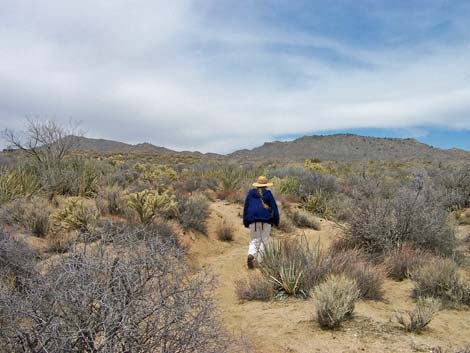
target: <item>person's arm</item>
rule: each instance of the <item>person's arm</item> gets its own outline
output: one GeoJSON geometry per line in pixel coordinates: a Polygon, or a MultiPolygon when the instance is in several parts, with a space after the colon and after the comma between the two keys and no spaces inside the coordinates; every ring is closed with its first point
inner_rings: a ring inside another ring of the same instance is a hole
{"type": "Polygon", "coordinates": [[[279,226],[280,218],[278,208],[275,200],[274,197],[270,191],[270,206],[272,210],[273,214],[273,223],[275,226],[279,226]]]}
{"type": "Polygon", "coordinates": [[[243,218],[243,222],[244,226],[248,228],[249,226],[247,216],[248,216],[247,212],[249,204],[249,197],[250,193],[249,191],[246,197],[244,205],[243,218]]]}

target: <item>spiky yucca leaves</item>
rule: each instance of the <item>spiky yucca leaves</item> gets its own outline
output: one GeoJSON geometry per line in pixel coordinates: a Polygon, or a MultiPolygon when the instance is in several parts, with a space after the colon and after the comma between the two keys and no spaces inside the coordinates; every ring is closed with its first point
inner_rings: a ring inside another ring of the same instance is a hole
{"type": "Polygon", "coordinates": [[[353,314],[355,303],[358,299],[360,295],[356,282],[342,274],[340,275],[330,275],[323,283],[316,287],[314,293],[317,315],[317,319],[321,327],[329,329],[337,328],[344,320],[353,314]]]}
{"type": "Polygon", "coordinates": [[[55,217],[65,229],[70,230],[78,230],[84,232],[91,232],[95,229],[96,223],[98,219],[98,213],[96,209],[85,204],[80,198],[76,197],[68,198],[64,207],[55,217]]]}
{"type": "Polygon", "coordinates": [[[39,189],[39,184],[37,176],[25,167],[18,167],[13,169],[5,168],[0,168],[0,205],[11,201],[19,197],[31,195],[39,189]]]}
{"type": "Polygon", "coordinates": [[[129,195],[128,206],[137,213],[140,221],[144,224],[149,224],[159,212],[169,212],[177,209],[177,204],[175,201],[174,196],[169,195],[167,191],[160,193],[158,191],[146,189],[140,192],[133,193],[129,195]]]}
{"type": "Polygon", "coordinates": [[[311,288],[321,280],[324,276],[323,259],[319,245],[318,243],[312,250],[304,237],[290,239],[276,240],[269,242],[265,248],[260,266],[261,273],[272,282],[278,297],[286,296],[296,296],[307,297],[311,288]]]}
{"type": "Polygon", "coordinates": [[[406,331],[419,333],[430,323],[434,316],[439,310],[441,306],[441,303],[438,299],[430,297],[419,297],[417,300],[415,309],[412,311],[407,311],[406,316],[402,314],[397,314],[396,318],[398,322],[406,331]]]}

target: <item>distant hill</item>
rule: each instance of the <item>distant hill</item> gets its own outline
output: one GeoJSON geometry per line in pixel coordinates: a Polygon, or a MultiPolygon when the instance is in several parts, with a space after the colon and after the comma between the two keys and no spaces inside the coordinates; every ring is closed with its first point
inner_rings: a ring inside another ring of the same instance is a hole
{"type": "Polygon", "coordinates": [[[446,150],[432,147],[413,139],[367,137],[351,134],[323,135],[306,136],[287,142],[278,141],[265,143],[261,146],[250,150],[240,150],[228,155],[236,159],[261,159],[302,161],[306,159],[317,158],[321,160],[354,161],[377,160],[402,160],[431,159],[435,160],[456,159],[470,159],[470,152],[454,148],[446,150]]]}

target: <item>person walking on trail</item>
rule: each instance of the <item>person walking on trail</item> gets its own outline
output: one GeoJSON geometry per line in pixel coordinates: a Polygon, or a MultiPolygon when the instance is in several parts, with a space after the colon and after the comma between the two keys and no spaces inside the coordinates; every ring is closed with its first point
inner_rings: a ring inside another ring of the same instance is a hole
{"type": "Polygon", "coordinates": [[[244,226],[250,229],[251,240],[249,245],[247,261],[248,268],[252,269],[255,265],[256,260],[259,264],[262,260],[262,255],[265,245],[268,241],[272,226],[279,226],[279,211],[275,200],[271,192],[267,188],[272,185],[265,176],[259,176],[257,182],[253,183],[254,188],[249,191],[246,198],[244,206],[243,219],[244,226]]]}

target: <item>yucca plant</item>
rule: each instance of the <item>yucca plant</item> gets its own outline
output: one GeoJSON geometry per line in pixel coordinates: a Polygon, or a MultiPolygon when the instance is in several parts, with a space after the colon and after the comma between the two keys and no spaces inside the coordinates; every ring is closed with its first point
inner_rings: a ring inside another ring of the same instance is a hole
{"type": "Polygon", "coordinates": [[[173,196],[169,195],[167,191],[160,193],[154,190],[142,190],[144,191],[129,194],[128,206],[136,212],[141,222],[145,224],[149,224],[159,212],[169,212],[177,209],[177,204],[173,196]]]}
{"type": "Polygon", "coordinates": [[[0,168],[0,205],[11,201],[19,197],[31,195],[39,189],[39,184],[37,176],[29,170],[21,166],[13,169],[7,168],[0,168]]]}

